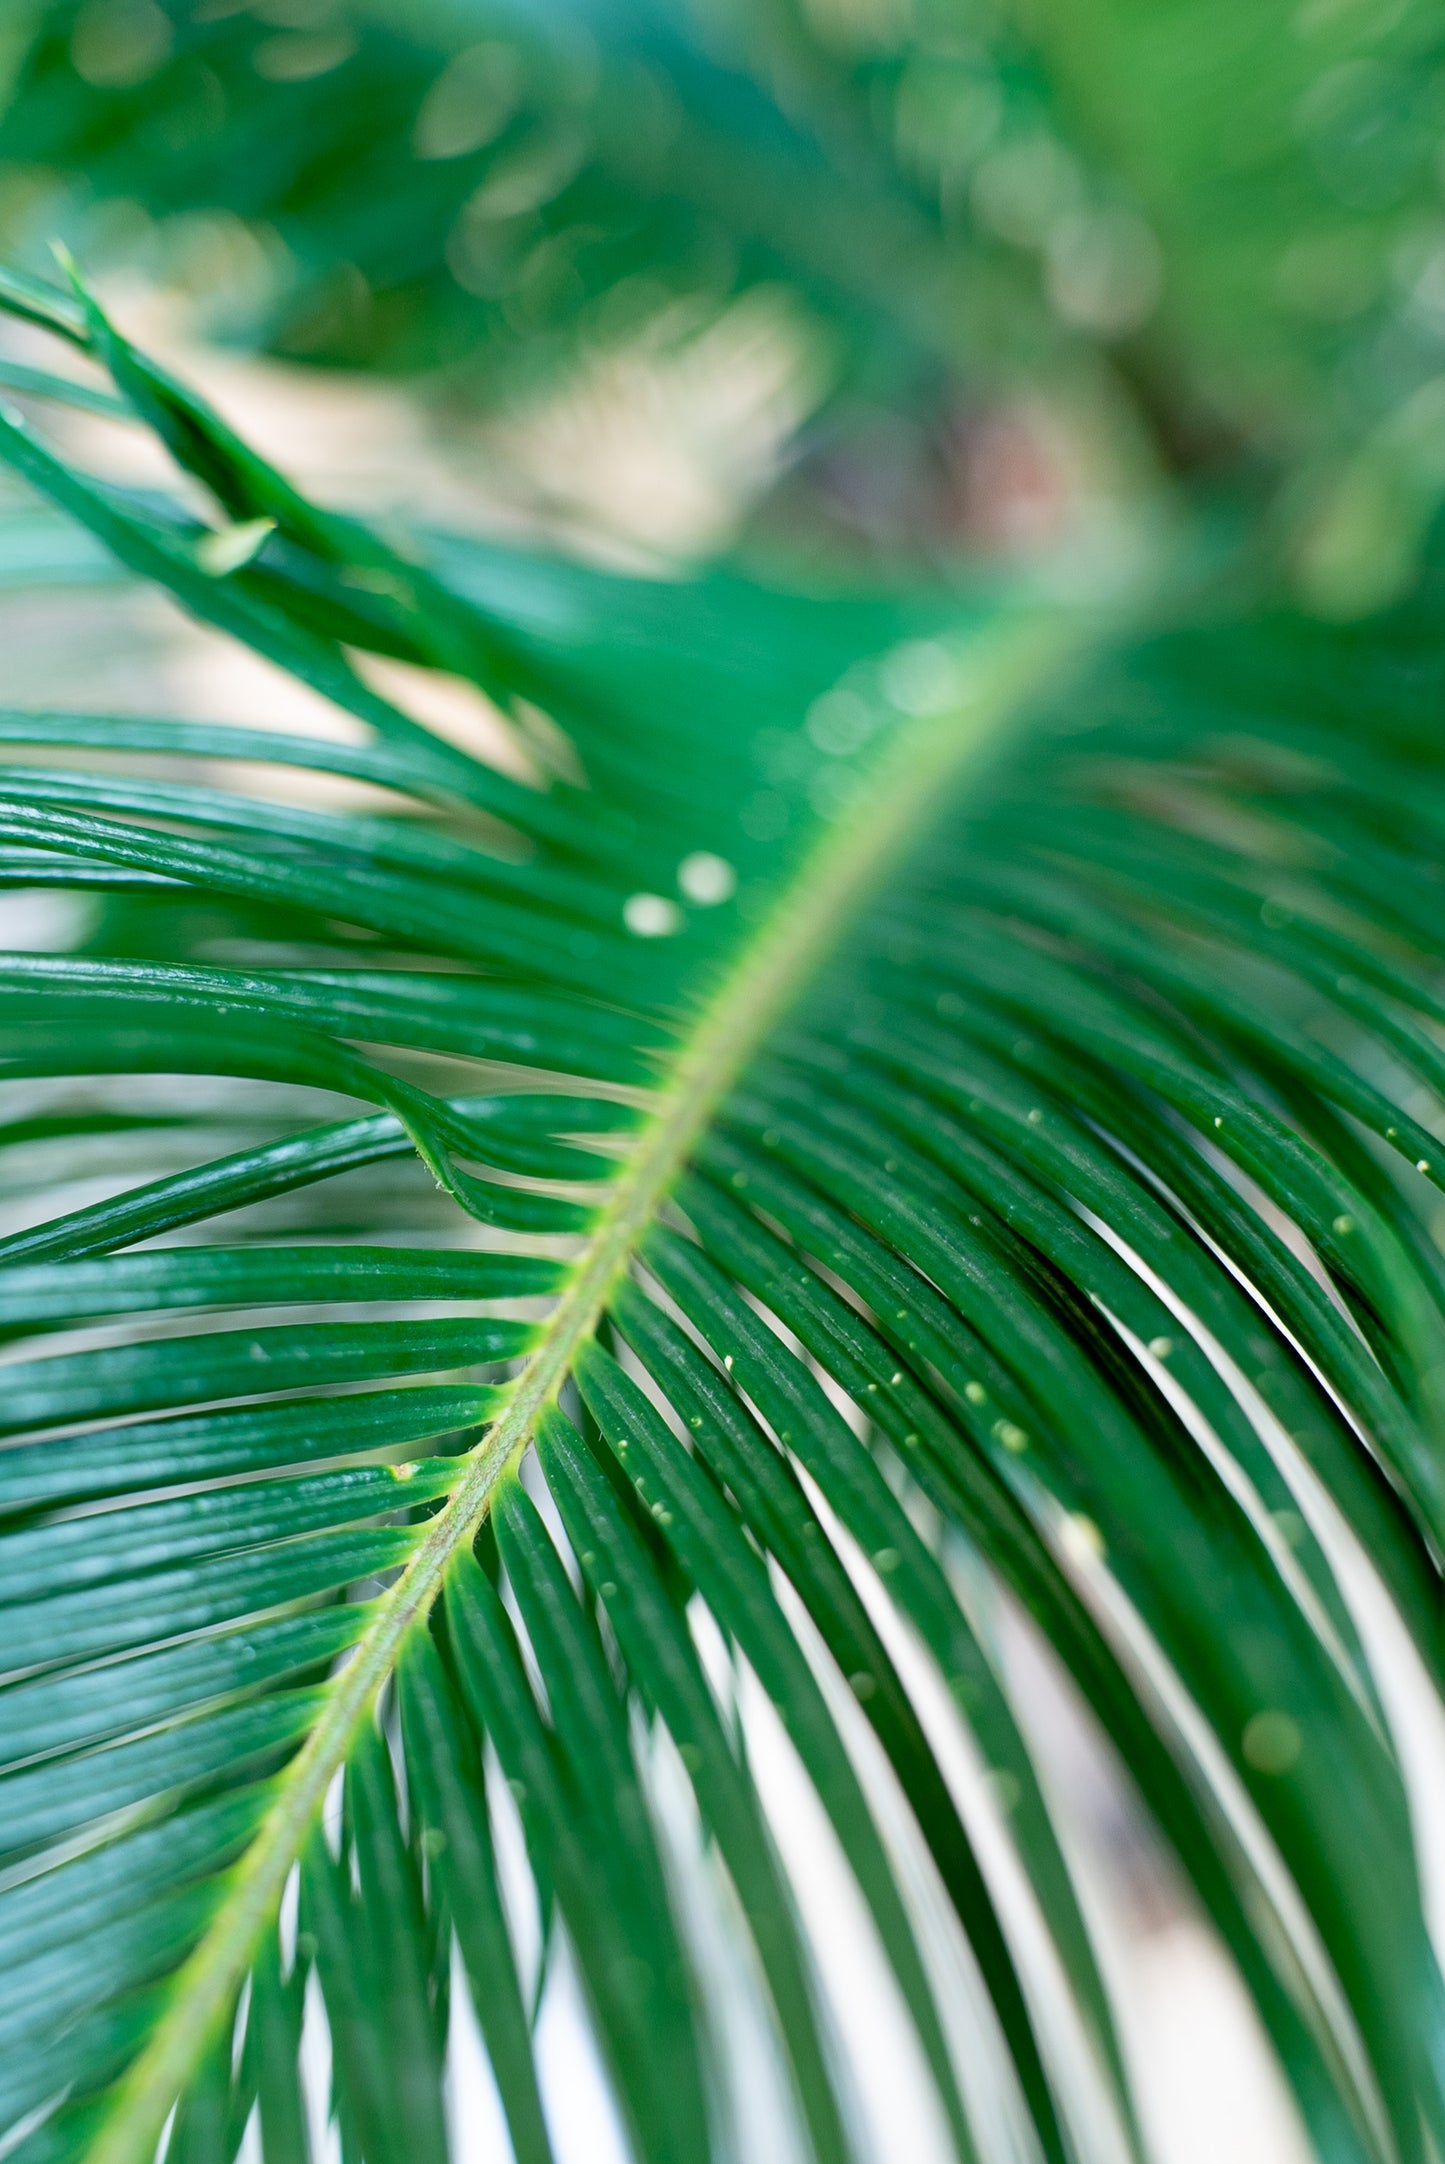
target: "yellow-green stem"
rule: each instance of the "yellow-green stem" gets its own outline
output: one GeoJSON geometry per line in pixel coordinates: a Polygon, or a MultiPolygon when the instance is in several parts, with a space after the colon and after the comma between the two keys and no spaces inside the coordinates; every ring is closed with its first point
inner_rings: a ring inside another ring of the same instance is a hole
{"type": "Polygon", "coordinates": [[[846,812],[823,835],[742,960],[709,1003],[678,1059],[654,1117],[642,1133],[486,1439],[464,1461],[460,1478],[333,1685],[318,1723],[280,1780],[278,1794],[232,1878],[211,1925],[176,1977],[164,2016],[124,2080],[89,2152],[88,2164],[149,2164],[168,2112],[237,1992],[328,1789],[376,1695],[390,1674],[407,1631],[430,1611],[452,1556],[469,1546],[501,1481],[517,1469],[541,1412],[555,1397],[706,1123],[774,1022],[827,956],[896,856],[1025,699],[1061,666],[1080,639],[1079,626],[1060,617],[1030,615],[982,637],[966,660],[968,693],[947,710],[898,729],[846,812]]]}

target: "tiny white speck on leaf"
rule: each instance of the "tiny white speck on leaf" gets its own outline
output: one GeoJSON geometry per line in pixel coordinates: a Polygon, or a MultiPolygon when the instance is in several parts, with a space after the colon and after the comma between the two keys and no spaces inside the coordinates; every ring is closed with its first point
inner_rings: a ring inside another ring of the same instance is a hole
{"type": "Polygon", "coordinates": [[[1287,1713],[1274,1709],[1267,1709],[1253,1716],[1243,1730],[1242,1749],[1246,1762],[1258,1772],[1276,1776],[1287,1772],[1300,1756],[1302,1738],[1297,1724],[1287,1713]]]}
{"type": "Polygon", "coordinates": [[[626,928],[636,936],[647,938],[666,937],[680,931],[683,921],[682,911],[670,899],[654,894],[642,892],[630,896],[624,904],[623,917],[626,928]]]}
{"type": "Polygon", "coordinates": [[[1065,1519],[1061,1534],[1061,1545],[1067,1558],[1078,1566],[1094,1565],[1102,1560],[1106,1551],[1105,1541],[1099,1527],[1086,1515],[1076,1512],[1065,1519]]]}
{"type": "Polygon", "coordinates": [[[727,859],[711,851],[695,851],[683,858],[678,866],[677,881],[680,890],[688,900],[699,906],[710,907],[725,903],[736,891],[737,877],[734,867],[727,859]]]}

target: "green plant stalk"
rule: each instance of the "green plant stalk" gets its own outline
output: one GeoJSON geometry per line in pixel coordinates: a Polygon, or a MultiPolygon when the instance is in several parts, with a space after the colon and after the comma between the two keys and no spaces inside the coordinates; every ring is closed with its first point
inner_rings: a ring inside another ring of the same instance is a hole
{"type": "Polygon", "coordinates": [[[281,1779],[277,1795],[203,1938],[176,1976],[165,2014],[125,2078],[88,2152],[88,2164],[150,2164],[167,2115],[236,1994],[329,1787],[396,1660],[407,1632],[429,1613],[453,1556],[469,1547],[501,1483],[515,1475],[542,1412],[554,1402],[648,1226],[717,1106],[788,1003],[817,970],[907,843],[924,827],[1026,701],[1060,672],[1085,644],[1083,624],[1071,615],[1034,613],[981,638],[968,660],[970,684],[963,700],[898,729],[773,910],[756,941],[710,1002],[679,1058],[653,1121],[643,1132],[488,1435],[464,1461],[463,1474],[335,1681],[324,1713],[281,1779]]]}

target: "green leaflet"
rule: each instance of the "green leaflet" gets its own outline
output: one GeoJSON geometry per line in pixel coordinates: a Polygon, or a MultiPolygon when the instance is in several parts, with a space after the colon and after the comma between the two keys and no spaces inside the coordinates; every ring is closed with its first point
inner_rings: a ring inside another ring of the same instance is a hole
{"type": "MultiPolygon", "coordinates": [[[[851,1487],[841,1478],[838,1453],[799,1450],[798,1454],[855,1538],[871,1543],[873,1559],[899,1606],[933,1648],[996,1779],[1011,1797],[1010,1820],[1087,2019],[1107,2051],[1116,2078],[1123,2075],[1108,2006],[1065,1864],[1047,1816],[1032,1760],[986,1653],[907,1518],[878,1476],[851,1487]]],[[[699,1180],[688,1179],[678,1197],[710,1252],[742,1285],[760,1297],[905,1450],[916,1447],[920,1427],[937,1443],[941,1426],[922,1392],[910,1387],[890,1350],[857,1322],[851,1311],[749,1217],[699,1180]]],[[[1001,2021],[1018,2024],[1023,2012],[1003,1942],[981,1884],[970,1890],[983,1915],[973,1922],[969,1938],[996,1992],[1001,2021]]],[[[833,1423],[814,1401],[809,1426],[826,1437],[833,1423]]],[[[958,1867],[955,1900],[979,1870],[958,1867]]],[[[771,1390],[750,1392],[766,1415],[771,1390]]],[[[732,1373],[746,1386],[746,1372],[735,1352],[732,1373]]],[[[877,1694],[872,1664],[861,1671],[875,1686],[864,1703],[877,1694]]],[[[774,1432],[787,1442],[787,1432],[770,1416],[774,1432]]]]}
{"type": "Polygon", "coordinates": [[[331,1300],[488,1299],[542,1295],[555,1289],[561,1271],[543,1258],[352,1246],[273,1250],[265,1247],[149,1252],[88,1263],[9,1270],[0,1282],[0,1328],[12,1331],[59,1325],[81,1319],[182,1307],[267,1305],[331,1300]]]}
{"type": "MultiPolygon", "coordinates": [[[[1313,1647],[1306,1653],[1298,1610],[1278,1596],[1247,1535],[1240,1536],[1223,1495],[1196,1481],[1170,1498],[1166,1457],[1151,1459],[1131,1436],[1132,1408],[1104,1396],[1006,1248],[924,1228],[921,1213],[908,1228],[911,1248],[1018,1375],[1032,1376],[1026,1428],[995,1440],[996,1462],[1018,1464],[1015,1479],[1026,1494],[1036,1478],[1059,1492],[1070,1518],[1132,1529],[1122,1550],[1110,1553],[1110,1570],[1144,1615],[1194,1696],[1221,1705],[1236,1693],[1232,1729],[1241,1772],[1286,1850],[1292,1850],[1296,1823],[1286,1784],[1314,1778],[1315,1795],[1304,1815],[1312,1840],[1342,1857],[1371,1822],[1375,1853],[1399,1855],[1405,1838],[1404,1801],[1389,1760],[1313,1647]],[[1298,1764],[1260,1776],[1244,1751],[1252,1706],[1281,1711],[1303,1739],[1298,1764]],[[1168,1613],[1181,1578],[1193,1585],[1226,1585],[1239,1627],[1222,1640],[1201,1641],[1190,1600],[1187,1620],[1168,1613]],[[1256,1602],[1275,1611],[1272,1623],[1248,1621],[1256,1602]],[[1097,1485],[1087,1466],[1096,1449],[1105,1480],[1097,1485]],[[1063,1444],[1060,1462],[1046,1455],[1050,1432],[1063,1444]],[[1147,1527],[1168,1537],[1145,1545],[1138,1530],[1147,1527]]],[[[1374,1883],[1351,1916],[1347,1875],[1317,1855],[1295,1852],[1290,1857],[1343,1978],[1351,1977],[1357,2019],[1379,2024],[1377,2050],[1387,2055],[1399,2030],[1376,1996],[1382,1976],[1401,1961],[1428,1979],[1433,1961],[1417,1926],[1413,1885],[1374,1883]],[[1395,1951],[1365,1951],[1377,1931],[1395,1951]]],[[[899,1239],[900,1231],[874,1166],[901,1178],[911,1195],[927,1194],[929,1182],[903,1149],[840,1120],[836,1123],[867,1155],[813,1142],[805,1160],[817,1178],[899,1239]]],[[[970,1220],[939,1183],[931,1215],[939,1227],[970,1220]]],[[[781,1435],[800,1449],[790,1403],[771,1416],[781,1435]]]]}
{"type": "Polygon", "coordinates": [[[552,2145],[494,1814],[516,1808],[543,1914],[543,1991],[566,1945],[639,2164],[696,2164],[723,2153],[726,2077],[659,1780],[674,1750],[813,2158],[839,2164],[862,2148],[804,1927],[709,1630],[770,1698],[855,1880],[959,2157],[986,2164],[994,2120],[895,1842],[911,1842],[946,1930],[968,1939],[1001,2086],[1042,2158],[1084,2153],[1078,2077],[1139,2154],[1128,2062],[1068,1860],[1068,1800],[1052,1790],[996,1617],[1012,1601],[1050,1644],[1236,1962],[1319,2154],[1334,2164],[1422,2164],[1445,2140],[1440,1997],[1385,1678],[1339,1527],[1389,1588],[1438,1688],[1442,1481],[1435,1408],[1445,1289],[1426,1206],[1442,1109],[1431,876],[1445,792],[1418,678],[1445,665],[1428,613],[1380,626],[1377,675],[1343,637],[1264,615],[1134,639],[1062,610],[797,603],[721,579],[663,592],[449,543],[430,567],[309,504],[103,322],[60,298],[53,306],[221,509],[213,529],[110,495],[13,430],[0,450],[184,603],[333,693],[376,737],[356,750],[275,738],[271,765],[381,782],[406,816],[283,805],[268,817],[244,784],[260,732],[84,717],[0,717],[0,739],[50,747],[0,786],[7,877],[102,883],[83,953],[0,958],[0,1082],[0,1188],[31,1201],[0,1242],[3,1865],[2,2114],[23,2164],[146,2164],[173,2105],[180,2158],[229,2157],[254,2109],[265,2164],[307,2155],[300,2018],[313,1989],[326,2005],[342,2153],[359,2164],[443,2164],[454,1977],[469,1989],[519,2157],[546,2164],[552,2145]],[[449,669],[565,722],[586,777],[541,786],[492,772],[357,690],[350,646],[449,669]],[[126,1155],[103,1192],[44,1199],[44,1155],[105,1145],[126,1155]],[[1067,2050],[1016,1904],[1023,1886],[1068,1987],[1067,2050]],[[1373,691],[1368,745],[1325,680],[1333,639],[1373,691]],[[204,549],[261,519],[275,524],[216,576],[204,549]],[[1310,788],[1275,801],[1268,767],[1305,747],[1310,788]],[[231,762],[191,782],[155,756],[231,762]]]}
{"type": "Polygon", "coordinates": [[[13,1689],[7,1696],[4,1747],[7,1760],[23,1761],[66,1746],[102,1741],[117,1728],[149,1726],[180,1709],[261,1688],[298,1671],[323,1667],[358,1634],[365,1610],[355,1602],[280,1618],[250,1631],[192,1640],[132,1659],[118,1671],[95,1668],[43,1675],[13,1689]]]}
{"type": "Polygon", "coordinates": [[[4,1785],[7,1854],[32,1848],[143,1802],[167,1801],[191,1789],[213,1785],[217,1778],[294,1747],[314,1720],[317,1708],[313,1692],[276,1693],[257,1705],[247,1704],[210,1718],[194,1730],[188,1725],[131,1740],[65,1762],[63,1771],[46,1765],[9,1774],[4,1785]]]}
{"type": "Polygon", "coordinates": [[[125,1577],[122,1545],[114,1575],[101,1599],[87,1586],[48,1593],[10,1611],[4,1651],[5,1675],[19,1677],[48,1663],[114,1654],[307,1601],[399,1566],[417,1544],[414,1531],[400,1527],[315,1532],[264,1546],[245,1547],[244,1519],[231,1526],[231,1546],[219,1556],[204,1553],[136,1577],[125,1577]]]}
{"type": "Polygon", "coordinates": [[[390,1762],[382,1739],[374,1733],[364,1734],[347,1772],[340,1856],[334,1863],[320,1834],[313,1839],[303,1871],[301,1919],[330,2005],[334,2005],[335,2078],[342,2125],[384,2164],[399,2164],[409,2156],[440,2164],[446,2150],[440,2094],[440,2040],[421,1930],[421,1891],[416,1859],[403,1841],[390,1762]]]}
{"type": "Polygon", "coordinates": [[[627,1524],[619,1499],[571,1426],[560,1414],[552,1414],[539,1435],[539,1450],[571,1543],[616,1632],[628,1666],[651,1711],[664,1721],[694,1782],[700,1810],[744,1904],[817,2156],[822,2160],[851,2154],[832,2090],[809,1977],[783,1877],[770,1851],[768,1830],[745,1768],[737,1763],[693,1649],[678,1626],[679,1602],[649,1556],[638,1528],[627,1524]]]}
{"type": "Polygon", "coordinates": [[[0,1460],[0,1509],[7,1513],[132,1492],[139,1488],[249,1474],[291,1464],[389,1450],[474,1429],[496,1404],[494,1388],[422,1384],[395,1391],[358,1392],[331,1398],[303,1398],[233,1407],[219,1412],[88,1428],[63,1440],[11,1446],[0,1460]]]}
{"type": "MultiPolygon", "coordinates": [[[[470,1562],[459,1565],[448,1584],[446,1616],[461,1688],[475,1718],[491,1737],[524,1819],[534,1864],[554,1887],[635,2134],[654,2153],[681,2158],[704,2124],[688,2000],[655,1854],[647,1837],[636,1780],[628,1760],[620,1707],[610,1690],[599,1649],[560,1603],[573,1597],[554,1582],[529,1585],[530,1611],[544,1631],[547,1608],[583,1669],[572,1691],[563,1682],[559,1731],[544,1721],[527,1682],[511,1626],[486,1575],[470,1562]],[[622,1784],[618,1796],[574,1757],[579,1692],[593,1700],[606,1740],[608,1773],[622,1784]]],[[[547,1633],[548,1666],[556,1680],[557,1639],[547,1633]]]]}
{"type": "Polygon", "coordinates": [[[284,1973],[278,1933],[269,1934],[253,1967],[247,2046],[253,2052],[260,2131],[264,2154],[279,2164],[309,2164],[309,2137],[299,2067],[305,1971],[294,1962],[289,1975],[284,1973]]]}
{"type": "Polygon", "coordinates": [[[958,2144],[966,2155],[972,2147],[961,2098],[954,2092],[942,2028],[932,2004],[922,1959],[855,1774],[836,1735],[821,1692],[784,1625],[761,1566],[706,1483],[690,1465],[672,1463],[661,1422],[606,1355],[592,1350],[580,1365],[579,1384],[605,1438],[728,1636],[736,1643],[776,1703],[858,1878],[951,2110],[958,2144]]]}
{"type": "Polygon", "coordinates": [[[333,1324],[323,1335],[305,1323],[164,1339],[14,1363],[0,1433],[51,1427],[85,1419],[191,1403],[244,1397],[321,1383],[370,1380],[382,1375],[497,1364],[522,1351],[531,1334],[525,1324],[448,1318],[426,1323],[333,1324]]]}
{"type": "Polygon", "coordinates": [[[479,1756],[465,1728],[457,1697],[428,1635],[416,1632],[408,1644],[401,1673],[401,1711],[420,1851],[425,1860],[428,1901],[440,1920],[444,1948],[454,1931],[462,1952],[495,2077],[502,2096],[518,2164],[551,2164],[552,2152],[531,2055],[531,2037],[499,1887],[479,1756]]]}

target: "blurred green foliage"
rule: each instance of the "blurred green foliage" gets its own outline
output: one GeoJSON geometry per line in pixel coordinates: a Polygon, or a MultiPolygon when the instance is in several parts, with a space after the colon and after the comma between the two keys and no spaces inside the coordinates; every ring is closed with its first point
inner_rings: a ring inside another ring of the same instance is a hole
{"type": "Polygon", "coordinates": [[[719,298],[763,279],[788,278],[861,342],[956,366],[982,313],[924,192],[912,190],[843,102],[815,115],[775,96],[647,5],[544,7],[516,13],[488,5],[318,7],[296,0],[243,8],[150,0],[71,0],[36,11],[1,139],[16,238],[35,244],[46,220],[101,246],[148,250],[153,263],[214,292],[229,330],[291,354],[388,368],[457,370],[481,383],[520,365],[532,376],[560,343],[610,330],[680,294],[719,298]],[[251,248],[224,221],[244,221],[251,248]]]}
{"type": "Polygon", "coordinates": [[[120,260],[189,293],[206,333],[304,359],[425,376],[436,389],[493,407],[684,305],[707,310],[758,287],[784,288],[809,326],[837,416],[887,411],[914,428],[1024,386],[1085,401],[1121,446],[1143,435],[1161,472],[1262,470],[1276,485],[1301,574],[1320,602],[1343,609],[1388,597],[1402,579],[1445,483],[1445,16],[1427,0],[759,0],[534,0],[12,0],[5,27],[10,95],[0,131],[0,243],[37,264],[58,234],[96,271],[120,260]]]}

